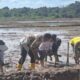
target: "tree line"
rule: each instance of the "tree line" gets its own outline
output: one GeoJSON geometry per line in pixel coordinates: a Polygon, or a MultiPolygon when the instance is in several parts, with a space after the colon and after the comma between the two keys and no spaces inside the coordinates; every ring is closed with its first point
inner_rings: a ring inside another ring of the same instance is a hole
{"type": "Polygon", "coordinates": [[[0,9],[0,17],[9,17],[7,18],[11,17],[15,18],[14,17],[16,18],[18,17],[29,18],[80,18],[80,2],[79,1],[75,1],[75,3],[73,3],[65,7],[47,7],[49,8],[45,7],[41,7],[36,9],[24,7],[22,8],[16,8],[10,9],[7,7],[3,7],[5,8],[0,9]]]}

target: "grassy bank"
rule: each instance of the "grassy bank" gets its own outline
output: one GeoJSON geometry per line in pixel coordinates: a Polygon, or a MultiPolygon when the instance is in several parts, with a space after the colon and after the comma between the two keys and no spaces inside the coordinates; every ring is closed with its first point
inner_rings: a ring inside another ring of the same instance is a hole
{"type": "Polygon", "coordinates": [[[12,18],[5,18],[7,19],[3,18],[2,21],[0,18],[0,27],[67,27],[74,26],[72,27],[79,26],[80,26],[80,19],[78,18],[73,18],[75,19],[69,18],[63,18],[49,19],[25,19],[27,20],[19,19],[17,20],[16,18],[15,20],[12,18]],[[55,24],[56,24],[56,25],[55,26],[55,24]]]}

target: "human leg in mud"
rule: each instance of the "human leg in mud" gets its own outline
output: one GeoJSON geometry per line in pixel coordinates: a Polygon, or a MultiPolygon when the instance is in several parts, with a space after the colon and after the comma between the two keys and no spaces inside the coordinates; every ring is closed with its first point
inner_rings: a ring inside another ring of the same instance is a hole
{"type": "Polygon", "coordinates": [[[54,55],[55,59],[55,63],[58,62],[59,62],[59,57],[61,57],[61,55],[58,55],[58,50],[61,44],[61,39],[56,37],[58,36],[55,34],[53,34],[52,36],[53,42],[54,40],[52,47],[52,54],[54,55]]]}
{"type": "Polygon", "coordinates": [[[4,67],[4,54],[1,50],[0,53],[0,74],[4,74],[3,65],[4,67]]]}
{"type": "Polygon", "coordinates": [[[52,49],[52,55],[54,55],[55,59],[55,63],[58,62],[59,62],[59,58],[58,51],[58,46],[55,44],[53,44],[52,49]]]}
{"type": "Polygon", "coordinates": [[[3,68],[4,64],[3,60],[0,59],[0,71],[2,75],[4,73],[3,68]]]}
{"type": "Polygon", "coordinates": [[[8,48],[3,40],[0,40],[0,73],[3,74],[4,74],[3,68],[4,64],[4,53],[8,48]]]}
{"type": "Polygon", "coordinates": [[[55,62],[56,65],[58,61],[59,63],[59,57],[57,52],[58,51],[54,52],[55,62]]]}
{"type": "Polygon", "coordinates": [[[79,42],[75,45],[74,49],[75,53],[75,55],[74,59],[76,64],[79,64],[80,52],[80,42],[79,42]]]}
{"type": "Polygon", "coordinates": [[[44,60],[47,55],[46,51],[39,51],[40,58],[38,59],[40,59],[40,63],[43,68],[44,66],[44,60]]]}
{"type": "Polygon", "coordinates": [[[26,58],[27,52],[23,46],[21,46],[21,56],[17,65],[17,70],[21,70],[24,62],[26,58]]]}
{"type": "Polygon", "coordinates": [[[33,70],[35,69],[35,59],[36,61],[35,56],[31,49],[30,48],[28,53],[31,59],[30,61],[31,65],[30,64],[30,69],[33,70]]]}
{"type": "Polygon", "coordinates": [[[30,60],[31,64],[31,69],[36,67],[35,66],[34,64],[35,62],[34,56],[31,50],[29,48],[29,51],[26,51],[24,47],[21,47],[21,58],[20,58],[18,63],[20,64],[17,65],[17,69],[20,70],[22,69],[23,64],[25,61],[27,55],[28,53],[31,59],[31,62],[30,60]]]}
{"type": "Polygon", "coordinates": [[[51,62],[53,60],[52,58],[53,54],[55,59],[55,63],[58,62],[59,62],[59,56],[60,56],[62,55],[58,55],[57,51],[53,52],[48,53],[48,57],[49,55],[51,62]]]}

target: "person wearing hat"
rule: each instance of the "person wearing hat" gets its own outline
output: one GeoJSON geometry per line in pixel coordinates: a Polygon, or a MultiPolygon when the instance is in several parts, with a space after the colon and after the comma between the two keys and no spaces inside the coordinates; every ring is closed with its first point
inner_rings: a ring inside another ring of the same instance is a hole
{"type": "Polygon", "coordinates": [[[74,54],[75,52],[74,59],[76,64],[79,64],[80,52],[80,37],[73,37],[69,42],[71,45],[73,49],[74,54]]]}

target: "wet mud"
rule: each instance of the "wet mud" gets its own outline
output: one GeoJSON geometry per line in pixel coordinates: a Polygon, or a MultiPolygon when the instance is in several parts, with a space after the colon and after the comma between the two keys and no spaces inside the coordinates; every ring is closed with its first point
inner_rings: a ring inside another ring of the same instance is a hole
{"type": "MultiPolygon", "coordinates": [[[[22,72],[18,72],[14,69],[16,69],[16,64],[17,64],[20,57],[20,47],[19,45],[21,37],[22,39],[25,35],[29,36],[28,35],[34,34],[36,35],[48,32],[52,34],[54,33],[58,35],[58,37],[62,39],[62,43],[59,49],[58,54],[62,55],[61,59],[60,57],[60,61],[61,61],[65,64],[66,64],[67,55],[67,43],[72,37],[76,36],[80,36],[80,26],[75,27],[77,26],[73,27],[49,27],[45,28],[37,27],[33,28],[35,27],[29,28],[31,27],[25,28],[0,28],[0,39],[4,40],[6,44],[8,47],[8,51],[5,52],[4,61],[5,63],[9,62],[10,63],[10,67],[9,68],[5,67],[5,75],[0,75],[0,80],[80,80],[79,76],[80,74],[80,65],[77,67],[79,68],[77,68],[75,63],[73,57],[74,55],[72,51],[72,49],[70,46],[69,62],[70,64],[74,64],[76,66],[69,67],[71,66],[67,66],[66,68],[66,65],[64,67],[60,68],[61,67],[57,68],[56,66],[56,69],[53,65],[53,67],[48,67],[48,69],[46,69],[38,71],[30,71],[26,68],[28,68],[29,61],[30,59],[31,58],[27,57],[25,62],[23,66],[23,68],[24,68],[22,72]],[[25,68],[25,72],[24,70],[25,68]]],[[[53,63],[54,61],[54,55],[53,57],[53,63]]]]}
{"type": "MultiPolygon", "coordinates": [[[[43,72],[39,71],[40,72],[34,71],[30,71],[24,72],[26,71],[21,72],[9,73],[10,74],[0,75],[0,80],[80,80],[80,66],[77,67],[76,65],[75,67],[71,68],[73,67],[66,67],[65,69],[59,68],[55,70],[57,71],[53,70],[53,69],[52,67],[52,71],[46,71],[44,72],[42,71],[43,72]]],[[[63,66],[63,68],[64,68],[64,67],[63,66]]]]}

